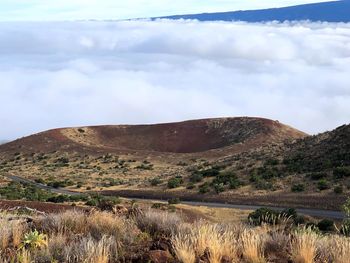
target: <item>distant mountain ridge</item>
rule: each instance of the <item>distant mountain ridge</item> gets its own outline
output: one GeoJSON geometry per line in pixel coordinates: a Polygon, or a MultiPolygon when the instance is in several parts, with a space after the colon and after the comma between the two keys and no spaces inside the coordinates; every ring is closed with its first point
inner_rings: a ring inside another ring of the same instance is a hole
{"type": "Polygon", "coordinates": [[[0,145],[3,144],[7,143],[9,141],[5,140],[0,140],[0,145]]]}
{"type": "Polygon", "coordinates": [[[344,0],[340,1],[333,1],[320,3],[300,5],[280,8],[264,9],[258,10],[236,11],[230,12],[210,13],[179,15],[161,17],[161,18],[174,19],[195,19],[201,21],[235,21],[258,22],[277,21],[281,22],[288,21],[300,21],[304,20],[330,22],[350,22],[350,0],[344,0]]]}

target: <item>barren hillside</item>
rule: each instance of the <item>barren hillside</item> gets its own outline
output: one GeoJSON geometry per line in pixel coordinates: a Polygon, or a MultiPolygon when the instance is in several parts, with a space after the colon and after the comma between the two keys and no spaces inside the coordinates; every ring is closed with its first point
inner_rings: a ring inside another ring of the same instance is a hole
{"type": "Polygon", "coordinates": [[[276,121],[259,118],[244,118],[225,118],[196,120],[183,122],[151,125],[129,125],[103,126],[57,129],[44,132],[20,139],[0,147],[0,153],[6,153],[11,154],[19,151],[30,152],[49,152],[61,150],[66,151],[102,151],[107,152],[130,151],[173,153],[196,153],[230,147],[239,152],[250,148],[259,147],[264,144],[274,143],[278,143],[289,140],[305,137],[306,134],[276,121]]]}

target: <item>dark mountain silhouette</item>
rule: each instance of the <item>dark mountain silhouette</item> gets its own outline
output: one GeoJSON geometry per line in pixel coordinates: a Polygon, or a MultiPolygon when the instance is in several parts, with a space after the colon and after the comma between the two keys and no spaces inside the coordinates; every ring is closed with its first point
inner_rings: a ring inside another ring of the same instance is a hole
{"type": "Polygon", "coordinates": [[[238,11],[231,12],[211,13],[181,15],[169,16],[162,18],[175,19],[196,19],[200,21],[237,21],[256,22],[277,21],[281,22],[286,21],[297,21],[304,20],[334,22],[350,22],[350,0],[344,0],[342,1],[336,1],[312,4],[308,4],[288,7],[281,8],[265,9],[260,10],[238,11]]]}

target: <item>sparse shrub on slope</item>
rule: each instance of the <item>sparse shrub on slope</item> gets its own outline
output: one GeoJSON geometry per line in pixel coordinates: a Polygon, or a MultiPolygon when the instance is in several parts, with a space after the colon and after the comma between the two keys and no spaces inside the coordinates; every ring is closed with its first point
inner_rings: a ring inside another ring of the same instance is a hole
{"type": "Polygon", "coordinates": [[[183,180],[182,177],[174,177],[170,179],[169,178],[168,184],[168,188],[172,189],[175,188],[176,188],[182,185],[183,184],[183,180]]]}

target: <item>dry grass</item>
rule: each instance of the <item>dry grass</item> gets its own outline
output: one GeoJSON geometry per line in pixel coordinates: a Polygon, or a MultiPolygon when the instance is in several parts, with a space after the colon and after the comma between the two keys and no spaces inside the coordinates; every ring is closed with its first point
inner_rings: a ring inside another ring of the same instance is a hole
{"type": "Polygon", "coordinates": [[[115,244],[115,240],[111,237],[104,236],[99,240],[97,241],[91,237],[85,237],[83,238],[73,246],[66,248],[65,252],[66,258],[66,262],[71,262],[102,263],[107,263],[115,256],[111,254],[112,249],[115,244]]]}
{"type": "Polygon", "coordinates": [[[177,257],[184,263],[195,261],[195,256],[200,257],[206,256],[210,263],[220,263],[224,257],[231,260],[231,262],[238,262],[237,244],[236,233],[222,225],[216,224],[211,224],[201,221],[191,226],[186,224],[182,226],[172,240],[177,257]]]}
{"type": "Polygon", "coordinates": [[[196,261],[196,253],[193,242],[191,236],[182,233],[178,233],[172,240],[173,246],[178,259],[182,262],[185,263],[195,263],[196,261]]]}
{"type": "Polygon", "coordinates": [[[323,262],[344,263],[350,263],[350,240],[349,238],[345,238],[338,236],[326,236],[321,239],[322,240],[318,240],[319,246],[319,250],[320,258],[323,262]]]}
{"type": "Polygon", "coordinates": [[[173,251],[178,261],[185,263],[193,263],[201,261],[212,263],[230,262],[235,263],[241,262],[250,263],[275,262],[311,263],[350,263],[350,239],[336,235],[321,236],[309,229],[302,229],[290,231],[289,228],[282,230],[273,226],[254,227],[242,224],[222,224],[199,221],[192,223],[185,223],[177,214],[151,210],[147,210],[133,218],[120,217],[110,213],[98,211],[87,213],[73,211],[45,216],[34,216],[34,222],[27,224],[22,219],[9,220],[10,216],[0,216],[0,262],[35,262],[90,263],[145,262],[150,248],[161,240],[169,240],[169,250],[173,251]],[[48,236],[48,245],[41,247],[23,247],[24,233],[36,229],[41,233],[48,236]]]}
{"type": "Polygon", "coordinates": [[[266,262],[266,260],[264,256],[264,251],[265,241],[266,237],[264,233],[260,233],[251,229],[246,229],[242,234],[240,238],[240,241],[242,246],[242,250],[243,258],[247,261],[245,262],[254,263],[261,263],[266,262]]]}
{"type": "Polygon", "coordinates": [[[180,216],[174,213],[165,212],[148,209],[144,213],[140,214],[135,217],[135,221],[138,227],[144,232],[150,233],[151,235],[162,234],[169,236],[173,233],[177,232],[178,228],[183,222],[180,216]]]}
{"type": "Polygon", "coordinates": [[[87,232],[87,218],[85,214],[80,211],[76,211],[71,210],[58,214],[50,214],[47,216],[41,216],[36,218],[34,222],[36,229],[40,230],[46,233],[63,233],[68,234],[72,233],[77,234],[82,234],[87,232]]]}
{"type": "Polygon", "coordinates": [[[9,247],[18,248],[22,241],[23,236],[27,228],[27,227],[23,221],[24,220],[17,220],[9,221],[8,216],[9,215],[2,215],[2,218],[0,218],[0,252],[5,250],[9,247]]]}
{"type": "Polygon", "coordinates": [[[293,259],[295,263],[311,263],[315,262],[317,255],[317,244],[319,237],[317,234],[310,229],[304,229],[301,231],[297,231],[299,232],[295,233],[294,239],[292,242],[292,249],[293,259]]]}

